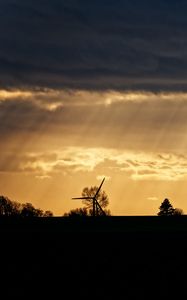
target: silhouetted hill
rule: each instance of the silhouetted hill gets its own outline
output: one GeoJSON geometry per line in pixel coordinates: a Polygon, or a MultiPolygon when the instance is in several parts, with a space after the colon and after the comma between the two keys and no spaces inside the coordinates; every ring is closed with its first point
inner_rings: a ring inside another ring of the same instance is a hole
{"type": "Polygon", "coordinates": [[[0,226],[1,248],[0,246],[2,283],[1,293],[5,293],[7,297],[21,297],[25,299],[32,297],[44,299],[48,296],[52,299],[69,299],[82,298],[89,299],[102,297],[102,299],[143,299],[147,298],[151,299],[156,296],[158,300],[170,296],[177,292],[179,297],[187,294],[186,284],[187,220],[187,216],[173,217],[105,217],[97,219],[89,218],[63,218],[59,217],[47,218],[0,218],[0,226]]]}

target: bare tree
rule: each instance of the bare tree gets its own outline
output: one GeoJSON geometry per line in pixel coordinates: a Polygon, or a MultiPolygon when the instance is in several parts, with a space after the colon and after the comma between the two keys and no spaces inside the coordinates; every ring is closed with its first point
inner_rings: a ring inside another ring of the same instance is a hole
{"type": "MultiPolygon", "coordinates": [[[[97,196],[97,200],[99,204],[104,211],[106,215],[111,215],[110,210],[107,210],[106,208],[109,204],[109,200],[107,195],[105,191],[100,190],[97,196]]],[[[98,189],[97,185],[92,187],[88,188],[89,187],[85,187],[82,192],[82,197],[93,197],[96,193],[98,189]]],[[[88,214],[92,216],[93,214],[93,204],[91,199],[85,199],[84,198],[83,203],[88,212],[88,214]]],[[[98,215],[100,212],[102,215],[102,212],[98,211],[98,215]]]]}

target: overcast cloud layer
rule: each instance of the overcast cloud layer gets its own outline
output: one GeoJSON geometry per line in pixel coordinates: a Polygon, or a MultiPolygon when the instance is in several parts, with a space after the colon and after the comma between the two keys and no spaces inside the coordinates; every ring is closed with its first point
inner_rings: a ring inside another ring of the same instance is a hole
{"type": "Polygon", "coordinates": [[[79,0],[69,0],[65,1],[55,0],[31,0],[0,0],[0,38],[1,42],[0,55],[0,87],[36,87],[67,88],[103,90],[107,89],[168,90],[187,90],[187,42],[186,38],[187,28],[187,1],[174,0],[141,1],[137,0],[122,1],[118,0],[97,0],[93,1],[79,0]]]}

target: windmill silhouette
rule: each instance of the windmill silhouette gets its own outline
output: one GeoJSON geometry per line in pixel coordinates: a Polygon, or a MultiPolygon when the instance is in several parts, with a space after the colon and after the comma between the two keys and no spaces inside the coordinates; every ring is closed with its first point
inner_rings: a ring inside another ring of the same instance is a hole
{"type": "Polygon", "coordinates": [[[76,197],[71,199],[76,200],[92,200],[93,204],[92,202],[93,208],[93,215],[94,217],[99,215],[99,209],[102,214],[102,215],[106,215],[104,211],[98,201],[97,198],[99,194],[99,192],[104,182],[105,178],[104,177],[100,185],[95,194],[96,195],[83,197],[76,197]]]}

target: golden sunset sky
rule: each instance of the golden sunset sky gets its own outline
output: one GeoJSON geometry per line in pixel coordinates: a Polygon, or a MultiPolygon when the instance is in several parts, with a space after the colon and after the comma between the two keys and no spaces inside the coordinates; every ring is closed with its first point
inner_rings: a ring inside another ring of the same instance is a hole
{"type": "Polygon", "coordinates": [[[186,14],[187,8],[186,2],[168,1],[57,1],[35,1],[7,0],[0,3],[1,18],[0,23],[0,36],[2,45],[0,52],[0,194],[21,203],[30,202],[35,206],[44,210],[52,210],[55,215],[62,215],[71,209],[82,206],[82,202],[70,200],[73,196],[81,196],[82,189],[87,186],[99,186],[102,179],[106,178],[103,188],[109,197],[111,215],[156,215],[163,199],[168,197],[175,208],[181,208],[187,212],[187,55],[187,42],[186,38],[187,24],[186,14]]]}

